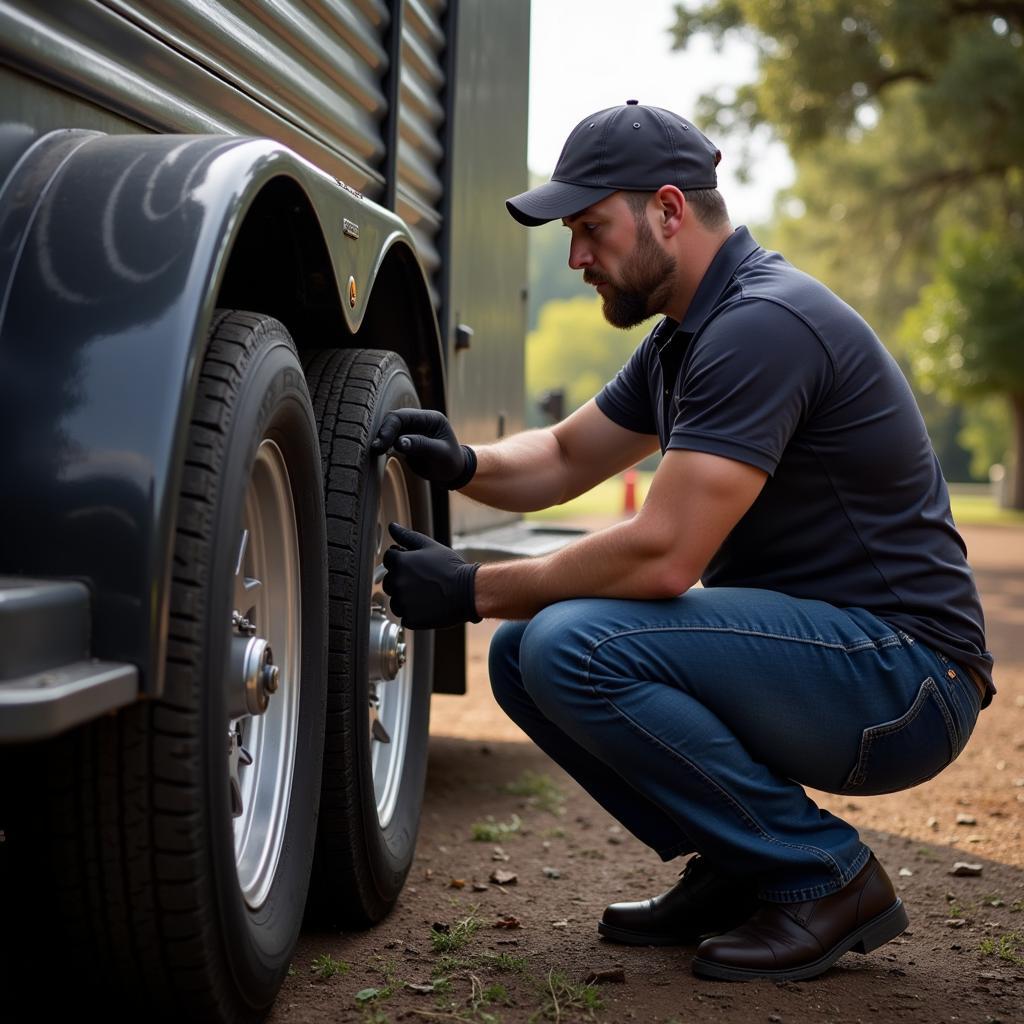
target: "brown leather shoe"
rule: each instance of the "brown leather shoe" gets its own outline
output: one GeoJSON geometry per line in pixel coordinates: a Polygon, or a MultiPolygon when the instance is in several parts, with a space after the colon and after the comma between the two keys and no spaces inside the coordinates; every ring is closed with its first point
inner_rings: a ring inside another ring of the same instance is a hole
{"type": "Polygon", "coordinates": [[[606,908],[598,927],[599,932],[610,940],[632,945],[684,945],[697,942],[701,937],[734,928],[752,915],[759,905],[752,887],[744,885],[735,878],[716,873],[702,857],[694,856],[688,861],[678,882],[667,892],[643,901],[612,904],[606,908]]]}
{"type": "Polygon", "coordinates": [[[760,909],[742,927],[706,940],[698,948],[692,966],[694,973],[701,976],[734,980],[767,978],[778,981],[809,978],[824,972],[848,950],[867,953],[901,934],[908,925],[908,916],[884,870],[872,854],[864,867],[853,880],[840,890],[820,899],[797,903],[761,903],[760,909]]]}

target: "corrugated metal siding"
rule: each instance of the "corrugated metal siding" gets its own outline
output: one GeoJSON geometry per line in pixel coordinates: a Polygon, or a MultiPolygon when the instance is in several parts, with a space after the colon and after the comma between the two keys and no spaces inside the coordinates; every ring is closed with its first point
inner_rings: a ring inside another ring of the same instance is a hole
{"type": "Polygon", "coordinates": [[[446,42],[442,22],[446,7],[445,0],[404,0],[399,73],[399,117],[397,150],[396,210],[411,228],[427,272],[433,277],[439,267],[438,240],[441,225],[443,192],[441,173],[445,113],[443,99],[446,82],[443,62],[446,42]]]}
{"type": "Polygon", "coordinates": [[[159,131],[225,131],[275,137],[379,202],[391,201],[409,226],[428,276],[434,280],[440,265],[445,121],[445,0],[76,0],[72,3],[40,6],[28,0],[0,0],[0,23],[15,29],[0,41],[0,59],[159,131]],[[390,75],[389,58],[394,10],[401,13],[397,76],[390,75]],[[398,93],[397,125],[390,116],[389,83],[398,93]],[[36,45],[41,31],[47,39],[45,59],[36,45]],[[386,175],[393,167],[395,180],[389,190],[386,175]]]}
{"type": "MultiPolygon", "coordinates": [[[[340,0],[166,0],[160,3],[102,1],[334,150],[342,152],[365,168],[364,181],[351,183],[379,201],[385,198],[384,176],[387,165],[388,61],[386,42],[392,14],[381,0],[344,3],[340,0]]],[[[443,65],[446,42],[442,21],[446,0],[405,0],[394,6],[402,12],[398,78],[399,87],[395,195],[395,210],[409,226],[428,276],[433,278],[441,264],[438,249],[441,221],[445,73],[443,65]]]]}
{"type": "Polygon", "coordinates": [[[238,2],[231,0],[165,0],[155,3],[102,0],[111,8],[330,148],[342,153],[365,170],[363,182],[350,182],[378,199],[383,189],[382,169],[386,144],[382,131],[388,103],[382,85],[389,61],[382,40],[389,23],[389,13],[383,2],[344,3],[339,0],[317,0],[307,3],[273,0],[238,2]]]}

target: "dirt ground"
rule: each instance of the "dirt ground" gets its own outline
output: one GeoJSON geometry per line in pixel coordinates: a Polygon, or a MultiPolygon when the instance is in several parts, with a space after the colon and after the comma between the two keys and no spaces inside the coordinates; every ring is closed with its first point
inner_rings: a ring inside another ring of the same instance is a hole
{"type": "Polygon", "coordinates": [[[271,1022],[459,1021],[510,1024],[535,1021],[669,1022],[971,1022],[977,1024],[1024,1021],[1024,529],[991,526],[964,530],[986,612],[999,692],[960,759],[938,778],[908,793],[854,800],[816,793],[820,803],[856,824],[897,885],[912,920],[908,933],[868,955],[847,954],[825,976],[797,983],[699,981],[688,969],[694,948],[632,948],[606,943],[595,926],[607,902],[650,896],[673,884],[682,862],[665,864],[621,828],[505,718],[490,698],[485,656],[492,623],[473,627],[470,639],[470,691],[466,697],[435,697],[427,794],[416,860],[399,906],[379,927],[362,934],[304,933],[271,1022]],[[977,877],[952,876],[955,862],[981,865],[977,877]],[[517,876],[515,882],[495,883],[496,870],[517,876]]]}

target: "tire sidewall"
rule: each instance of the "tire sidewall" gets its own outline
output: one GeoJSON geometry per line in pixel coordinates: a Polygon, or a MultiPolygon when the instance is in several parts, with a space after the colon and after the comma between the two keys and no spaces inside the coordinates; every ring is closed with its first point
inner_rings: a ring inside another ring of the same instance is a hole
{"type": "MultiPolygon", "coordinates": [[[[367,714],[357,726],[359,783],[364,811],[366,854],[375,887],[382,901],[390,905],[406,880],[416,843],[425,780],[432,682],[434,631],[416,631],[407,744],[397,805],[386,829],[379,826],[371,767],[371,744],[367,714]]],[[[360,524],[360,563],[356,621],[368,624],[357,636],[355,685],[358,689],[354,706],[357,716],[369,703],[368,645],[369,601],[372,585],[376,522],[384,457],[367,457],[361,481],[360,524]]],[[[397,359],[390,366],[375,397],[368,438],[375,437],[385,416],[396,409],[421,406],[405,363],[397,359]]],[[[412,528],[432,535],[430,484],[412,472],[400,458],[409,495],[412,528]]]]}
{"type": "Polygon", "coordinates": [[[239,993],[255,1007],[268,1006],[278,991],[300,930],[314,848],[322,763],[326,690],[326,538],[317,434],[301,364],[283,326],[265,322],[262,341],[247,362],[227,437],[210,561],[210,604],[206,620],[205,769],[211,856],[226,959],[239,993]],[[226,750],[228,716],[221,682],[228,674],[234,564],[241,527],[243,501],[259,444],[267,437],[277,442],[288,469],[296,518],[301,574],[301,683],[294,769],[285,837],[271,889],[262,906],[254,910],[246,905],[239,886],[235,857],[226,750]]]}

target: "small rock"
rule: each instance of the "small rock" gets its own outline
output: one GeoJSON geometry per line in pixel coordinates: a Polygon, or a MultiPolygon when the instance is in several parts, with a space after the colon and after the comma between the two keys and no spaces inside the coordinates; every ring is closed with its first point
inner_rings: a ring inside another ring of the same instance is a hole
{"type": "Polygon", "coordinates": [[[969,843],[979,843],[984,841],[983,837],[976,834],[972,834],[966,837],[966,841],[969,843]]]}
{"type": "Polygon", "coordinates": [[[1005,770],[1006,766],[1006,760],[998,760],[995,765],[996,770],[1001,771],[1005,770]]]}
{"type": "Polygon", "coordinates": [[[931,815],[926,822],[927,827],[933,830],[937,830],[939,827],[939,822],[937,818],[931,815]]]}
{"type": "Polygon", "coordinates": [[[956,823],[959,825],[972,825],[976,824],[976,819],[974,815],[961,812],[956,814],[956,823]]]}
{"type": "Polygon", "coordinates": [[[584,980],[584,984],[625,983],[625,973],[623,968],[619,967],[592,971],[588,974],[584,980]]]}
{"type": "Polygon", "coordinates": [[[958,951],[958,952],[962,950],[962,945],[959,943],[954,943],[950,945],[950,949],[954,951],[958,951]]]}
{"type": "Polygon", "coordinates": [[[913,871],[905,867],[900,868],[898,873],[900,877],[904,877],[908,878],[913,876],[913,871]]]}
{"type": "Polygon", "coordinates": [[[449,887],[456,889],[463,889],[466,885],[466,881],[463,879],[452,878],[449,882],[449,887]]]}
{"type": "Polygon", "coordinates": [[[962,918],[952,918],[945,921],[946,926],[952,928],[962,928],[967,922],[962,918]]]}
{"type": "Polygon", "coordinates": [[[553,928],[564,929],[568,927],[569,922],[565,919],[557,921],[551,922],[553,928]]]}
{"type": "Polygon", "coordinates": [[[782,1020],[781,1016],[774,1014],[770,1014],[768,1017],[768,1021],[772,1024],[779,1024],[782,1020]]]}
{"type": "Polygon", "coordinates": [[[554,879],[560,878],[561,874],[559,869],[552,867],[543,867],[543,873],[547,878],[554,879]]]}
{"type": "Polygon", "coordinates": [[[978,978],[982,980],[993,980],[1000,981],[1004,980],[1004,976],[995,972],[978,972],[978,978]]]}
{"type": "Polygon", "coordinates": [[[443,922],[434,922],[431,926],[431,931],[444,934],[450,933],[450,924],[443,922]]]}
{"type": "Polygon", "coordinates": [[[499,846],[494,846],[491,857],[492,861],[507,862],[511,857],[499,846]]]}
{"type": "Polygon", "coordinates": [[[494,883],[501,886],[515,884],[517,883],[518,877],[516,873],[502,869],[495,869],[490,875],[489,880],[494,883]]]}
{"type": "Polygon", "coordinates": [[[431,983],[416,983],[406,982],[404,986],[407,989],[418,994],[428,994],[434,992],[434,985],[431,983]]]}
{"type": "Polygon", "coordinates": [[[983,867],[980,863],[962,862],[955,862],[954,866],[948,873],[953,876],[964,877],[976,877],[982,875],[983,867]]]}
{"type": "Polygon", "coordinates": [[[473,892],[481,892],[488,891],[489,887],[487,884],[478,882],[473,882],[471,887],[473,892]]]}
{"type": "Polygon", "coordinates": [[[503,929],[516,929],[521,928],[521,921],[513,915],[504,915],[497,920],[493,927],[503,929]]]}
{"type": "Polygon", "coordinates": [[[423,875],[424,879],[429,881],[433,876],[433,870],[429,867],[424,870],[423,875]]]}

